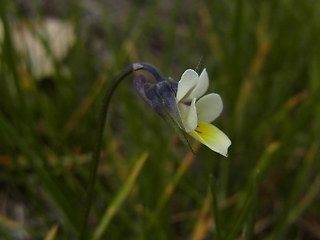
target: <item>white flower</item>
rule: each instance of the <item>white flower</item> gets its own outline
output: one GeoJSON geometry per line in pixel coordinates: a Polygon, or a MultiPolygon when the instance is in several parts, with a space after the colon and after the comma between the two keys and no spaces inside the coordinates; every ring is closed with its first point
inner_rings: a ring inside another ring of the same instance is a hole
{"type": "MultiPolygon", "coordinates": [[[[37,79],[38,79],[50,76],[55,73],[55,62],[61,61],[67,54],[70,49],[74,44],[75,40],[75,35],[71,23],[65,22],[57,19],[47,18],[40,22],[36,21],[29,25],[23,24],[14,24],[13,26],[12,33],[14,46],[18,54],[22,64],[22,69],[27,69],[27,65],[37,79]]],[[[2,44],[4,37],[3,27],[0,20],[0,45],[2,44]]],[[[0,47],[0,54],[2,49],[0,47]]]]}
{"type": "Polygon", "coordinates": [[[182,75],[178,85],[176,100],[180,116],[186,132],[194,138],[202,143],[214,151],[223,155],[227,156],[228,147],[231,145],[230,139],[220,130],[210,123],[218,117],[222,111],[223,105],[221,97],[215,93],[211,93],[201,97],[207,90],[209,85],[209,77],[205,68],[200,75],[192,69],[187,69],[182,75]]]}

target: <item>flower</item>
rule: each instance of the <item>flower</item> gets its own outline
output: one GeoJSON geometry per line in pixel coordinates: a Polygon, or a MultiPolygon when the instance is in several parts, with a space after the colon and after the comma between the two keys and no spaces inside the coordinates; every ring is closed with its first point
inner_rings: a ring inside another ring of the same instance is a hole
{"type": "Polygon", "coordinates": [[[213,93],[200,97],[207,91],[209,84],[209,79],[205,68],[199,76],[194,70],[189,69],[184,72],[179,82],[174,81],[170,78],[166,79],[161,74],[155,67],[147,63],[138,63],[135,71],[138,70],[145,70],[153,75],[153,79],[147,79],[143,74],[136,75],[133,81],[135,87],[138,93],[151,108],[157,112],[176,132],[183,142],[192,149],[186,136],[187,133],[214,151],[227,157],[227,151],[231,143],[230,139],[220,130],[210,123],[216,119],[221,113],[223,106],[221,98],[218,94],[213,93]]]}
{"type": "MultiPolygon", "coordinates": [[[[41,79],[52,76],[55,72],[56,63],[60,62],[64,59],[75,42],[75,35],[71,23],[51,18],[47,18],[40,21],[32,21],[29,25],[21,23],[13,24],[12,33],[12,40],[16,51],[19,56],[18,58],[24,70],[31,70],[36,79],[41,79]]],[[[2,25],[0,22],[0,43],[2,43],[4,39],[4,30],[2,25]]]]}
{"type": "Polygon", "coordinates": [[[220,95],[215,93],[211,93],[201,97],[207,90],[209,86],[209,77],[205,68],[200,75],[192,69],[187,69],[182,75],[178,85],[176,96],[176,101],[181,119],[184,126],[185,131],[194,138],[202,143],[214,151],[224,156],[227,156],[228,147],[231,145],[230,139],[219,129],[210,123],[218,117],[222,111],[223,105],[220,95]]]}

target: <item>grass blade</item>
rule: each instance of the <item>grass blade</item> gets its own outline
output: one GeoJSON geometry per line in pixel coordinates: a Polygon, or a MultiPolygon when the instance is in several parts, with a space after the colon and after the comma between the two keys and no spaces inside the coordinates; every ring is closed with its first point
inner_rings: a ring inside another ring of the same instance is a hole
{"type": "Polygon", "coordinates": [[[148,155],[149,154],[145,153],[139,158],[138,158],[133,169],[130,174],[128,178],[112,202],[106,210],[99,225],[98,226],[95,230],[92,239],[95,240],[99,239],[106,230],[110,222],[114,216],[120,208],[125,199],[129,193],[130,190],[135,182],[136,179],[148,156],[148,155]]]}

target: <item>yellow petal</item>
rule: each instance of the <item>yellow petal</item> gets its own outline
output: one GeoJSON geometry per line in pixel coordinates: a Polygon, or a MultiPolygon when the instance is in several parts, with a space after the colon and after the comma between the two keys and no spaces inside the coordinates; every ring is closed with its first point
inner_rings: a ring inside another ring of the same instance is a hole
{"type": "Polygon", "coordinates": [[[212,150],[226,157],[227,157],[228,148],[231,144],[231,142],[229,138],[220,130],[213,125],[211,124],[199,121],[196,129],[188,134],[190,135],[197,140],[208,147],[212,150]]]}

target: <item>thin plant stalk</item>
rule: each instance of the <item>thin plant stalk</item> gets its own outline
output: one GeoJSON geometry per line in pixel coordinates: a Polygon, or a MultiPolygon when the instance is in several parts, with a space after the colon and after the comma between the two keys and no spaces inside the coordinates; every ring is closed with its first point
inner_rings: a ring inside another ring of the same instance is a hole
{"type": "Polygon", "coordinates": [[[111,86],[108,90],[103,101],[103,105],[101,111],[99,119],[98,128],[96,138],[96,143],[94,151],[92,156],[90,177],[85,210],[81,232],[80,239],[82,240],[86,239],[86,233],[89,213],[90,213],[92,202],[94,189],[97,176],[97,171],[99,162],[102,143],[103,134],[109,106],[112,97],[116,89],[121,82],[129,75],[135,71],[142,69],[143,65],[136,63],[137,64],[132,64],[123,69],[121,73],[115,77],[111,86]]]}

